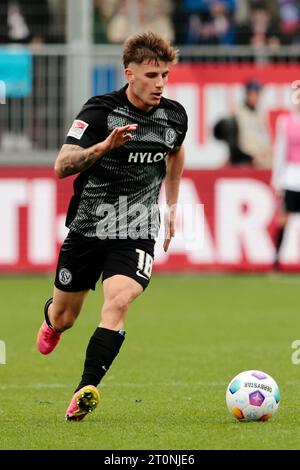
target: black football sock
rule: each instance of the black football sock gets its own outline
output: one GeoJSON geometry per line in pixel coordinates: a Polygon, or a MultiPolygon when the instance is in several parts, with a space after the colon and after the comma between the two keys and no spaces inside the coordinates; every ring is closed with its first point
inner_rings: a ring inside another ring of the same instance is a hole
{"type": "Polygon", "coordinates": [[[45,304],[44,308],[44,312],[45,320],[48,326],[52,329],[53,329],[53,327],[49,319],[48,313],[48,309],[52,302],[53,302],[53,298],[51,296],[50,300],[49,298],[45,304]]]}
{"type": "Polygon", "coordinates": [[[275,242],[276,262],[278,262],[279,258],[279,254],[280,248],[282,244],[283,238],[284,236],[285,226],[283,226],[279,228],[276,235],[275,242]]]}
{"type": "Polygon", "coordinates": [[[97,386],[102,379],[117,355],[125,338],[125,330],[116,331],[100,327],[97,328],[91,337],[86,352],[86,357],[84,365],[84,370],[82,376],[81,381],[75,391],[75,392],[86,385],[92,385],[97,386]]]}

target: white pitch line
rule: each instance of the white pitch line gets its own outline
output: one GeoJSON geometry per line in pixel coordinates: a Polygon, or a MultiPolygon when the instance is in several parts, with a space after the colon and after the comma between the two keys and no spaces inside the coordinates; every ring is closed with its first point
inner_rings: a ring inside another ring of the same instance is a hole
{"type": "Polygon", "coordinates": [[[275,275],[270,275],[265,278],[270,282],[284,284],[294,284],[299,285],[300,283],[300,277],[296,278],[290,277],[276,277],[276,273],[275,275]]]}
{"type": "MultiPolygon", "coordinates": [[[[144,388],[147,388],[155,386],[166,387],[174,386],[178,387],[191,386],[224,386],[228,384],[225,382],[187,382],[176,382],[166,382],[165,383],[159,382],[155,384],[150,382],[144,383],[114,383],[112,382],[108,384],[106,383],[101,384],[101,388],[104,387],[144,388]]],[[[45,388],[54,389],[59,389],[70,388],[74,387],[74,384],[67,384],[53,383],[49,384],[45,383],[35,383],[31,384],[23,384],[25,385],[17,384],[0,384],[0,390],[17,389],[47,389],[45,388]]]]}
{"type": "MultiPolygon", "coordinates": [[[[73,386],[71,384],[44,384],[36,383],[34,384],[23,384],[25,385],[17,384],[4,384],[0,385],[0,390],[15,389],[39,389],[48,388],[55,389],[55,388],[59,389],[64,388],[69,388],[73,386]]],[[[74,383],[73,385],[74,388],[74,383]]]]}
{"type": "MultiPolygon", "coordinates": [[[[212,381],[184,382],[175,381],[169,382],[161,382],[153,383],[149,382],[145,383],[112,383],[104,383],[100,385],[101,388],[105,387],[112,388],[116,387],[125,388],[138,388],[161,387],[173,387],[202,386],[206,386],[227,387],[229,382],[218,381],[220,382],[212,381]]],[[[4,384],[0,385],[0,390],[19,389],[54,389],[65,389],[74,388],[74,384],[50,383],[51,384],[43,383],[35,383],[31,384],[4,384]]],[[[285,386],[295,386],[299,387],[299,381],[289,381],[284,383],[285,386]]]]}

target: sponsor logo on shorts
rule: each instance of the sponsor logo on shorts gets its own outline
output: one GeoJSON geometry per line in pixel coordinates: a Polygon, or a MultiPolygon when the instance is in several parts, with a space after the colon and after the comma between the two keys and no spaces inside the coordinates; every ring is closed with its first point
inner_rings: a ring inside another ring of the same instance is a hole
{"type": "Polygon", "coordinates": [[[81,120],[74,120],[74,121],[67,135],[71,137],[73,137],[79,140],[83,135],[89,125],[89,124],[81,120]]]}
{"type": "Polygon", "coordinates": [[[72,280],[72,276],[71,272],[67,269],[65,268],[61,268],[59,272],[59,280],[61,284],[66,285],[70,284],[72,280]]]}
{"type": "Polygon", "coordinates": [[[137,270],[136,272],[137,276],[141,277],[147,280],[148,280],[150,279],[146,276],[142,274],[141,274],[140,270],[137,270]]]}

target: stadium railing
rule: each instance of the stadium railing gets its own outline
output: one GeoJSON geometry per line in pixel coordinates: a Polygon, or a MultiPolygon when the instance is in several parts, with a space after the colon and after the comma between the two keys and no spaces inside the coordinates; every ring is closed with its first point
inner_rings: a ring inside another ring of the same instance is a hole
{"type": "MultiPolygon", "coordinates": [[[[0,165],[16,164],[47,165],[54,161],[57,151],[63,142],[68,128],[84,102],[92,95],[104,93],[123,85],[122,52],[121,47],[112,45],[92,46],[87,49],[79,46],[53,45],[44,45],[37,48],[29,48],[0,47],[0,84],[2,84],[0,98],[0,165]],[[3,100],[4,91],[6,95],[3,100]]],[[[278,50],[262,49],[258,51],[248,47],[215,47],[181,46],[180,51],[180,61],[194,63],[251,63],[255,64],[276,63],[299,63],[299,47],[283,47],[278,50]]]]}

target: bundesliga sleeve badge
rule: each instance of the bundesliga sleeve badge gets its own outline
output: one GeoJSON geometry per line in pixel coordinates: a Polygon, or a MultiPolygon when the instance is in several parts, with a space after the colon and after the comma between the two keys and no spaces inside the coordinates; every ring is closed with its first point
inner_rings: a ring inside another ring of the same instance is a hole
{"type": "Polygon", "coordinates": [[[73,137],[79,140],[83,135],[89,125],[89,124],[81,120],[74,120],[74,121],[67,135],[68,136],[73,137]]]}

